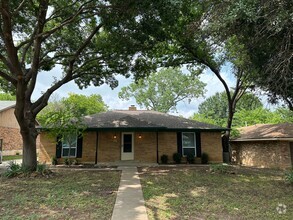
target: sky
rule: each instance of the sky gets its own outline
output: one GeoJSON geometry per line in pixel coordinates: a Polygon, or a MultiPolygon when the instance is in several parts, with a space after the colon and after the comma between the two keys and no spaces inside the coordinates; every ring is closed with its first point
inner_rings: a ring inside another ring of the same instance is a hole
{"type": "MultiPolygon", "coordinates": [[[[118,98],[118,94],[123,86],[127,86],[134,81],[130,78],[126,78],[123,76],[119,75],[116,77],[119,83],[119,86],[112,90],[107,84],[97,87],[93,86],[89,86],[88,88],[81,90],[78,87],[74,82],[70,82],[64,85],[53,93],[52,97],[59,99],[65,97],[67,97],[69,93],[82,94],[84,95],[99,94],[102,96],[103,100],[108,106],[110,110],[119,109],[126,110],[131,105],[136,105],[137,109],[144,109],[139,107],[134,98],[127,101],[118,98]]],[[[217,92],[221,92],[225,90],[223,86],[215,75],[210,71],[205,71],[200,77],[201,81],[207,84],[205,88],[206,90],[204,97],[200,98],[194,99],[189,103],[186,101],[182,101],[178,103],[177,108],[177,112],[170,112],[170,114],[182,116],[186,118],[190,117],[197,112],[199,104],[203,102],[207,98],[213,95],[217,92]]],[[[41,93],[46,91],[52,83],[55,77],[61,77],[62,73],[61,68],[57,66],[49,72],[41,72],[38,77],[36,87],[32,96],[32,100],[35,100],[39,97],[41,93]]],[[[235,80],[233,76],[229,71],[229,66],[224,66],[221,71],[222,76],[227,83],[229,87],[233,87],[235,80]]],[[[266,98],[264,97],[261,99],[267,108],[266,98]]]]}

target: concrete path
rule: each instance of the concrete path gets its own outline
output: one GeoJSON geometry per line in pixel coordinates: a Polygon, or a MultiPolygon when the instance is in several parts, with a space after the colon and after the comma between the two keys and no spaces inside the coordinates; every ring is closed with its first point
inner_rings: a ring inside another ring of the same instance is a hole
{"type": "Polygon", "coordinates": [[[121,167],[117,168],[122,171],[120,183],[114,208],[112,216],[112,220],[146,220],[148,219],[144,200],[141,186],[140,181],[137,170],[137,167],[121,167]]]}

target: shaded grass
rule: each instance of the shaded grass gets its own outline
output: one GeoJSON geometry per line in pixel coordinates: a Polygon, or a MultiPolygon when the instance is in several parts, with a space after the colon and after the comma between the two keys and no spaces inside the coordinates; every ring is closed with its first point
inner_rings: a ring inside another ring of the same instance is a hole
{"type": "Polygon", "coordinates": [[[197,167],[186,169],[167,169],[150,168],[141,172],[141,181],[149,219],[249,219],[293,219],[293,189],[292,185],[286,184],[283,178],[285,172],[281,171],[266,170],[248,169],[241,168],[233,171],[237,174],[210,173],[208,167],[197,167]],[[276,209],[279,203],[286,205],[287,209],[285,214],[279,214],[276,209]]]}
{"type": "Polygon", "coordinates": [[[22,159],[22,155],[10,155],[8,156],[3,156],[2,159],[4,161],[15,160],[22,159]]]}
{"type": "Polygon", "coordinates": [[[1,178],[0,187],[0,219],[110,219],[112,214],[120,179],[120,172],[79,171],[65,170],[56,172],[54,176],[50,178],[15,178],[11,179],[1,178]]]}

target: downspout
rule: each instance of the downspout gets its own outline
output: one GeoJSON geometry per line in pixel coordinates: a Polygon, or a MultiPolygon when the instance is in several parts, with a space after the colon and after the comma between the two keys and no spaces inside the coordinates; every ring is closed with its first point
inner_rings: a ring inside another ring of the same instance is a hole
{"type": "Polygon", "coordinates": [[[95,158],[95,164],[97,164],[98,160],[98,139],[99,141],[98,137],[99,135],[98,134],[98,130],[96,133],[96,145],[95,158]]]}
{"type": "Polygon", "coordinates": [[[157,130],[156,135],[157,148],[156,153],[157,159],[157,163],[159,163],[159,141],[158,136],[158,132],[157,130]]]}

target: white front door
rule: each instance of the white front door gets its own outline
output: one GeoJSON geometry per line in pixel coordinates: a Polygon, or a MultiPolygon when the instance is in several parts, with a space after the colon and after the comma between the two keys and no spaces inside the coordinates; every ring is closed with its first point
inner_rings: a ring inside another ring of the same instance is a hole
{"type": "Polygon", "coordinates": [[[121,156],[121,160],[133,160],[134,158],[134,137],[133,133],[127,132],[128,133],[124,132],[126,133],[122,133],[122,139],[121,156]]]}

